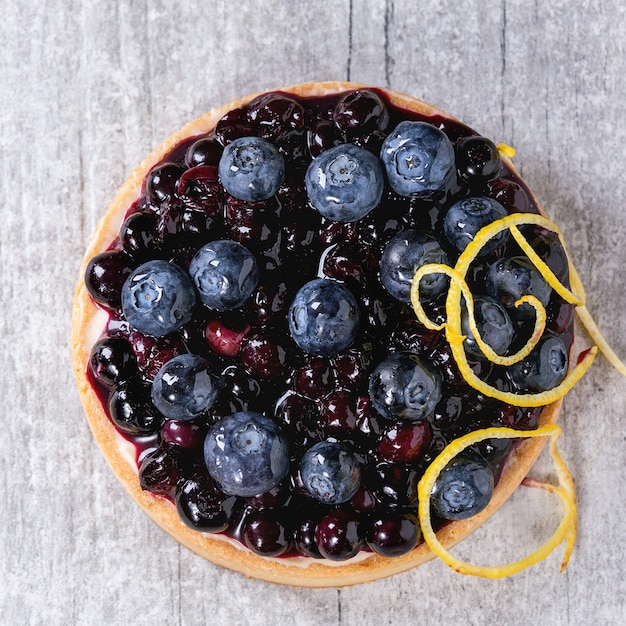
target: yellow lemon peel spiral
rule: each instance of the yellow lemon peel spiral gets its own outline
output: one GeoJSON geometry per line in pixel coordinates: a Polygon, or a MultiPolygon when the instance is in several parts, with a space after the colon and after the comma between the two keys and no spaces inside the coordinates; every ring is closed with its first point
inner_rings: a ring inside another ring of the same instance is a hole
{"type": "Polygon", "coordinates": [[[545,392],[520,394],[501,391],[479,379],[469,365],[463,344],[465,340],[462,330],[461,317],[461,302],[463,297],[467,309],[469,327],[478,345],[488,359],[494,363],[505,366],[509,366],[528,356],[539,341],[545,329],[546,315],[545,309],[538,299],[532,296],[525,296],[515,303],[516,307],[525,302],[535,309],[535,324],[532,334],[526,343],[517,353],[504,357],[497,355],[483,340],[476,325],[473,308],[473,299],[465,278],[471,264],[488,241],[505,230],[509,230],[529,259],[542,274],[548,284],[567,302],[580,307],[584,305],[585,297],[579,280],[572,280],[576,292],[566,288],[534,251],[517,227],[521,225],[536,225],[556,233],[563,245],[560,229],[544,216],[532,214],[513,214],[495,221],[480,230],[459,257],[454,268],[443,264],[430,264],[420,267],[414,276],[411,287],[411,302],[419,321],[431,330],[445,330],[448,343],[461,374],[468,384],[483,394],[517,406],[534,407],[544,406],[565,396],[589,368],[597,352],[597,346],[584,352],[576,365],[558,386],[545,392]],[[438,325],[428,318],[419,298],[420,283],[423,276],[434,273],[443,273],[451,278],[446,301],[446,322],[438,325]]]}
{"type": "Polygon", "coordinates": [[[559,426],[551,424],[529,431],[523,431],[502,427],[495,427],[474,431],[449,443],[427,469],[418,484],[418,516],[424,539],[431,550],[449,566],[459,573],[494,579],[512,575],[544,559],[559,545],[565,541],[565,551],[560,571],[565,569],[571,555],[575,543],[577,527],[576,501],[572,477],[556,446],[556,441],[562,432],[559,426]],[[431,494],[437,478],[450,461],[469,446],[486,439],[497,438],[511,439],[537,437],[550,437],[550,452],[559,482],[558,486],[531,480],[527,481],[529,485],[541,487],[559,496],[564,504],[564,514],[559,525],[551,537],[535,551],[520,560],[500,566],[479,566],[468,563],[453,556],[439,541],[432,526],[430,514],[430,502],[431,494]]]}

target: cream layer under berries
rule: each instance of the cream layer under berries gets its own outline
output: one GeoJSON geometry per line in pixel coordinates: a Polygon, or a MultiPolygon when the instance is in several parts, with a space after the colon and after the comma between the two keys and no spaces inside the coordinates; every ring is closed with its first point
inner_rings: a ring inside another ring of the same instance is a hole
{"type": "MultiPolygon", "coordinates": [[[[132,445],[140,489],[175,504],[180,520],[196,534],[224,534],[261,557],[302,556],[318,562],[352,563],[359,552],[371,553],[377,564],[395,559],[386,574],[413,566],[410,555],[424,549],[417,514],[417,483],[436,456],[451,442],[472,431],[501,425],[527,431],[555,418],[555,411],[503,402],[473,388],[459,370],[444,332],[418,320],[411,299],[414,274],[424,265],[452,267],[482,229],[512,214],[540,212],[531,193],[493,143],[455,120],[421,103],[417,109],[381,90],[366,88],[337,92],[330,87],[315,93],[268,92],[225,112],[211,127],[187,134],[160,154],[123,211],[123,223],[107,249],[90,259],[85,272],[86,290],[107,317],[103,334],[90,349],[87,377],[115,430],[132,445]]],[[[512,394],[535,394],[558,387],[568,372],[574,309],[546,280],[515,237],[505,229],[486,242],[468,268],[465,281],[473,297],[473,321],[461,301],[464,352],[471,371],[493,389],[512,394]],[[519,300],[533,296],[546,312],[545,328],[531,353],[507,367],[486,358],[480,340],[503,358],[525,348],[536,329],[537,308],[519,300]]],[[[453,541],[507,497],[497,485],[521,480],[538,447],[490,438],[467,448],[439,474],[431,495],[434,526],[453,541]]],[[[540,225],[523,225],[518,228],[561,285],[569,286],[567,257],[555,233],[540,225]]],[[[434,270],[420,281],[420,304],[435,327],[445,321],[450,278],[434,270]]]]}

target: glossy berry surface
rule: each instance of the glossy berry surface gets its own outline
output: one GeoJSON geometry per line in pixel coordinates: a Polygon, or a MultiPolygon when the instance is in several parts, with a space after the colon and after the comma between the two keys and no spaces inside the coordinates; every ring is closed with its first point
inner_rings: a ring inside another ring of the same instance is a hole
{"type": "Polygon", "coordinates": [[[121,251],[107,251],[95,256],[89,261],[85,273],[85,284],[88,291],[93,300],[106,308],[113,309],[120,306],[121,298],[120,294],[122,286],[131,272],[132,260],[121,251]]]}
{"type": "MultiPolygon", "coordinates": [[[[410,303],[410,297],[412,281],[416,271],[424,265],[433,263],[440,264],[449,264],[448,257],[434,237],[425,231],[410,229],[401,232],[394,236],[384,248],[380,262],[380,275],[381,281],[385,288],[394,298],[404,303],[410,303]]],[[[420,283],[420,298],[424,300],[430,300],[444,292],[448,283],[447,278],[442,274],[429,274],[424,276],[420,283]]]]}
{"type": "Polygon", "coordinates": [[[417,518],[413,515],[393,511],[373,516],[369,523],[366,535],[367,544],[373,551],[387,557],[396,557],[407,553],[416,546],[421,535],[417,518]]]}
{"type": "Polygon", "coordinates": [[[327,504],[341,504],[354,496],[360,485],[361,474],[359,465],[353,453],[344,445],[334,442],[327,441],[317,443],[306,451],[301,460],[299,470],[302,481],[309,494],[321,502],[327,504]]]}
{"type": "MultiPolygon", "coordinates": [[[[507,215],[506,209],[497,201],[486,197],[473,197],[461,200],[450,207],[445,217],[444,224],[444,230],[447,238],[461,253],[472,242],[480,229],[507,215]]],[[[489,240],[480,252],[481,256],[491,253],[501,246],[508,237],[508,231],[505,230],[489,240]]]]}
{"type": "Polygon", "coordinates": [[[252,294],[257,287],[259,275],[257,263],[254,256],[242,244],[229,240],[217,240],[205,245],[194,255],[189,268],[189,272],[196,287],[203,303],[210,308],[223,311],[239,308],[252,294]]]}
{"type": "Polygon", "coordinates": [[[438,375],[428,369],[415,354],[404,352],[397,352],[388,357],[374,369],[369,382],[369,393],[375,409],[383,416],[390,420],[401,419],[414,421],[424,419],[430,416],[441,397],[441,381],[438,375]]]}
{"type": "Polygon", "coordinates": [[[208,479],[197,479],[190,478],[185,481],[176,492],[175,504],[180,517],[185,524],[195,530],[216,533],[222,532],[228,528],[230,521],[230,515],[233,503],[226,498],[211,483],[208,479]]]}
{"type": "Polygon", "coordinates": [[[380,157],[385,168],[389,184],[395,192],[402,196],[410,196],[416,194],[424,195],[443,190],[449,183],[454,173],[455,165],[454,147],[448,138],[442,131],[430,124],[423,122],[403,121],[385,139],[381,149],[380,157]]]}
{"type": "Polygon", "coordinates": [[[486,287],[489,294],[511,311],[512,316],[523,319],[533,317],[534,313],[529,304],[525,303],[518,307],[514,305],[522,296],[531,295],[537,298],[544,307],[548,304],[552,290],[546,281],[526,257],[513,257],[498,260],[490,267],[486,276],[486,287]]]}
{"type": "Polygon", "coordinates": [[[268,491],[280,483],[286,475],[289,468],[289,446],[285,436],[275,422],[258,413],[243,411],[223,418],[213,426],[207,435],[204,447],[204,459],[210,474],[226,494],[242,496],[253,496],[268,491]]]}
{"type": "Polygon", "coordinates": [[[227,192],[236,198],[250,202],[266,200],[275,194],[283,180],[285,173],[285,165],[283,157],[272,143],[257,137],[240,137],[227,145],[220,159],[219,166],[219,174],[221,182],[227,192]]]}
{"type": "Polygon", "coordinates": [[[449,463],[439,475],[436,481],[431,494],[431,503],[438,516],[450,520],[458,520],[467,519],[482,511],[490,501],[494,486],[494,479],[492,471],[486,462],[479,457],[465,456],[460,455],[449,463]]]}
{"type": "Polygon", "coordinates": [[[146,435],[155,433],[159,430],[164,419],[162,415],[151,402],[149,387],[132,385],[122,385],[111,395],[108,408],[112,420],[121,431],[133,435],[146,435]]]}
{"type": "Polygon", "coordinates": [[[362,533],[359,522],[346,510],[338,509],[324,516],[317,525],[315,536],[317,548],[323,557],[334,561],[342,561],[353,557],[360,551],[364,544],[362,533]]]}
{"type": "MultiPolygon", "coordinates": [[[[512,343],[515,331],[513,324],[505,308],[497,301],[490,297],[474,297],[474,317],[480,337],[499,355],[503,355],[512,343]]],[[[481,357],[483,355],[469,326],[467,310],[464,306],[462,313],[462,331],[465,336],[464,347],[470,355],[481,357]]]]}
{"type": "Polygon", "coordinates": [[[185,354],[176,357],[165,363],[154,379],[151,390],[151,395],[153,403],[162,414],[171,419],[182,420],[188,420],[193,419],[209,409],[215,401],[219,388],[218,383],[210,371],[210,367],[206,360],[194,354],[185,354]]]}
{"type": "Polygon", "coordinates": [[[122,288],[121,296],[122,310],[126,319],[133,328],[144,334],[159,337],[167,335],[179,329],[191,319],[196,300],[196,294],[188,274],[175,264],[159,260],[152,260],[138,267],[127,279],[122,288]]]}
{"type": "Polygon", "coordinates": [[[305,352],[310,354],[328,356],[335,355],[349,347],[354,341],[358,332],[360,316],[359,308],[355,298],[349,290],[338,282],[332,280],[316,279],[305,284],[296,294],[289,309],[288,317],[291,336],[298,346],[305,352]]]}
{"type": "Polygon", "coordinates": [[[484,137],[476,136],[470,136],[460,140],[456,146],[456,161],[458,172],[463,179],[470,183],[479,183],[488,181],[494,178],[499,174],[501,166],[501,159],[496,145],[490,140],[484,137]]]}
{"type": "Polygon", "coordinates": [[[307,194],[311,203],[322,216],[335,221],[350,222],[360,220],[378,205],[382,196],[384,185],[383,173],[378,159],[368,151],[352,144],[340,144],[323,152],[311,162],[305,177],[307,194]]]}
{"type": "Polygon", "coordinates": [[[129,342],[120,337],[105,337],[98,340],[91,350],[90,359],[90,368],[93,375],[98,382],[108,388],[114,389],[121,383],[134,376],[137,370],[136,359],[129,342]]]}
{"type": "Polygon", "coordinates": [[[564,343],[559,337],[549,337],[538,344],[527,358],[513,365],[511,369],[511,377],[521,388],[539,392],[549,390],[561,383],[567,373],[569,361],[568,352],[564,343]]]}

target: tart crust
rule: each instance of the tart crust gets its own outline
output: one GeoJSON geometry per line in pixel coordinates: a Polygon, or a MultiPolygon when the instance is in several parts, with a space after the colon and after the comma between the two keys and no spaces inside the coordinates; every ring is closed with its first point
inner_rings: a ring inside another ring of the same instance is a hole
{"type": "MultiPolygon", "coordinates": [[[[269,558],[259,556],[228,537],[199,532],[187,527],[180,519],[174,505],[166,499],[142,490],[139,484],[136,463],[128,443],[114,428],[89,382],[86,373],[91,347],[104,328],[102,312],[92,301],[85,287],[83,277],[89,259],[108,248],[124,220],[127,209],[139,196],[143,180],[152,167],[184,138],[209,132],[225,113],[246,103],[261,94],[256,93],[213,109],[194,120],[170,136],[135,169],[120,189],[97,226],[81,266],[79,281],[75,291],[71,337],[73,368],[81,400],[92,432],[113,472],[131,496],[149,517],[181,544],[210,561],[248,576],[276,583],[305,587],[340,587],[369,582],[408,570],[434,558],[427,545],[422,543],[405,555],[392,558],[364,552],[350,560],[338,563],[303,557],[269,558]]],[[[483,512],[467,520],[451,522],[438,532],[439,541],[448,549],[469,535],[497,511],[524,479],[545,444],[545,439],[525,439],[510,452],[490,503],[483,512]]],[[[303,83],[279,90],[299,96],[318,96],[357,89],[366,85],[343,82],[303,83]]],[[[394,105],[428,115],[440,115],[455,118],[422,101],[394,91],[384,91],[394,105]]],[[[562,403],[558,401],[544,408],[539,419],[541,425],[555,422],[562,403]]]]}

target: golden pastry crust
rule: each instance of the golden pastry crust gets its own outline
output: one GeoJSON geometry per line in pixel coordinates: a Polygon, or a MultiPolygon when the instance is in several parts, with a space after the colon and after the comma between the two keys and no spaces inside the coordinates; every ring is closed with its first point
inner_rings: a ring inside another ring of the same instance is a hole
{"type": "MultiPolygon", "coordinates": [[[[184,138],[209,132],[225,113],[246,103],[260,94],[254,94],[214,109],[194,120],[169,137],[134,170],[115,197],[97,227],[83,261],[74,300],[71,339],[73,368],[82,403],[92,432],[106,459],[120,482],[151,519],[183,545],[212,562],[249,576],[276,583],[306,587],[339,587],[368,582],[408,570],[435,557],[424,542],[404,556],[389,558],[372,553],[362,553],[351,560],[339,563],[317,560],[305,557],[267,558],[258,556],[235,541],[222,536],[198,532],[188,527],[181,521],[173,504],[166,499],[142,490],[139,484],[136,464],[128,443],[115,430],[86,376],[87,365],[92,345],[104,328],[104,318],[99,318],[100,309],[93,303],[84,285],[83,276],[89,259],[108,248],[123,222],[127,209],[139,196],[143,180],[152,167],[184,138]]],[[[545,442],[541,439],[527,439],[518,445],[509,456],[490,503],[484,511],[470,519],[451,523],[438,532],[438,538],[448,549],[473,532],[505,502],[525,477],[541,451],[545,442]]],[[[358,89],[365,85],[341,82],[307,83],[283,88],[279,91],[301,96],[316,96],[358,89]]],[[[393,104],[427,115],[441,115],[455,119],[425,102],[386,89],[386,94],[393,104]]],[[[556,422],[561,405],[560,401],[545,408],[540,415],[540,425],[556,422]]]]}

